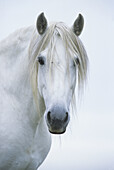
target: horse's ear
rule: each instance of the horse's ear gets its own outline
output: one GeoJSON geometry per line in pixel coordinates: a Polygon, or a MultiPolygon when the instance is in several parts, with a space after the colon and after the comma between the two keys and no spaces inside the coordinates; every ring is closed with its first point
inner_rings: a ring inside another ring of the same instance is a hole
{"type": "Polygon", "coordinates": [[[84,23],[84,19],[82,15],[80,14],[79,14],[73,25],[73,29],[74,33],[78,36],[80,35],[83,29],[84,23]]]}
{"type": "Polygon", "coordinates": [[[36,26],[39,34],[41,34],[41,35],[46,31],[47,27],[47,20],[44,15],[44,13],[42,13],[38,16],[36,26]]]}

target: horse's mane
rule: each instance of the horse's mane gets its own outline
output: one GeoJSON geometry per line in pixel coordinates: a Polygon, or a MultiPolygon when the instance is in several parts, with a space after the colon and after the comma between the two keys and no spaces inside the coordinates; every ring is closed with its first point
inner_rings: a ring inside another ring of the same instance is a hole
{"type": "Polygon", "coordinates": [[[36,62],[37,58],[37,57],[47,46],[47,44],[49,48],[48,51],[48,57],[50,57],[50,61],[51,61],[53,54],[55,46],[55,35],[57,34],[62,40],[66,49],[66,52],[69,53],[68,57],[72,57],[72,53],[77,55],[78,56],[80,63],[78,67],[78,87],[79,91],[83,89],[86,80],[87,72],[87,68],[88,58],[84,47],[81,41],[78,36],[75,35],[71,28],[67,27],[64,23],[60,22],[58,23],[52,23],[48,28],[44,34],[45,35],[39,36],[38,37],[38,33],[35,31],[30,44],[29,51],[29,55],[30,71],[31,81],[33,92],[34,97],[37,104],[38,106],[38,91],[37,84],[38,66],[38,62],[36,62]]]}

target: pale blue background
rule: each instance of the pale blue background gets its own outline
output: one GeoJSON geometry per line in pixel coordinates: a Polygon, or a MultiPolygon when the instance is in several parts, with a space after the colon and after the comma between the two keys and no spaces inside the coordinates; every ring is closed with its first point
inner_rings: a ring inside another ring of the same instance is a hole
{"type": "Polygon", "coordinates": [[[0,0],[0,40],[5,37],[10,33],[19,28],[35,24],[36,19],[38,14],[44,10],[45,14],[49,21],[64,21],[70,26],[73,22],[78,14],[78,13],[82,13],[85,19],[85,25],[83,33],[80,37],[85,45],[90,61],[89,76],[86,90],[82,100],[81,104],[78,104],[78,109],[77,116],[72,118],[69,126],[65,135],[60,136],[53,136],[53,142],[51,150],[45,161],[39,169],[42,170],[110,170],[114,170],[114,0],[94,0],[96,1],[88,0],[24,0],[0,0]]]}

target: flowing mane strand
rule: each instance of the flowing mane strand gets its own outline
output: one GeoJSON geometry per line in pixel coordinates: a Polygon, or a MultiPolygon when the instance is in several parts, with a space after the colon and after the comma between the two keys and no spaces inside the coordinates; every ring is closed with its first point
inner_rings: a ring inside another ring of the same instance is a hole
{"type": "Polygon", "coordinates": [[[30,44],[29,51],[29,64],[31,81],[33,93],[37,106],[38,108],[38,91],[37,84],[38,66],[37,57],[47,46],[48,44],[48,56],[51,62],[55,45],[55,40],[54,40],[55,34],[59,33],[58,34],[62,40],[64,45],[66,49],[66,51],[69,57],[72,57],[72,53],[78,56],[80,64],[79,63],[78,70],[78,87],[79,91],[83,89],[85,82],[87,74],[87,70],[88,58],[84,47],[81,41],[78,36],[75,35],[71,28],[67,27],[64,23],[61,22],[57,23],[52,23],[48,28],[45,33],[41,36],[38,36],[38,33],[35,31],[30,44]]]}

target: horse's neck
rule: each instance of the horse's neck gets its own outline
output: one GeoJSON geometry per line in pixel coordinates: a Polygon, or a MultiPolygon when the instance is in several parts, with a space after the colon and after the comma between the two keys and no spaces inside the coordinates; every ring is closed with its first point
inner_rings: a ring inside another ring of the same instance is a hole
{"type": "Polygon", "coordinates": [[[23,89],[23,85],[24,87],[26,82],[25,79],[28,75],[27,70],[28,59],[27,58],[28,44],[29,46],[30,37],[28,38],[29,35],[33,33],[32,32],[31,30],[26,30],[26,33],[25,30],[21,30],[20,32],[18,31],[11,35],[0,43],[0,83],[1,83],[3,88],[9,93],[14,94],[18,97],[20,96],[20,91],[26,92],[24,91],[27,89],[23,89]],[[24,34],[25,31],[25,36],[24,34]]]}
{"type": "Polygon", "coordinates": [[[27,114],[28,110],[29,110],[32,120],[34,116],[34,120],[35,120],[37,116],[37,121],[38,119],[37,115],[34,113],[31,114],[32,110],[34,112],[36,112],[35,104],[34,104],[32,92],[30,84],[29,76],[28,63],[28,51],[31,38],[34,31],[34,29],[33,27],[29,27],[29,28],[19,30],[14,33],[0,43],[0,77],[1,91],[3,91],[9,96],[13,104],[16,100],[19,104],[22,109],[24,113],[24,110],[27,114]]]}

